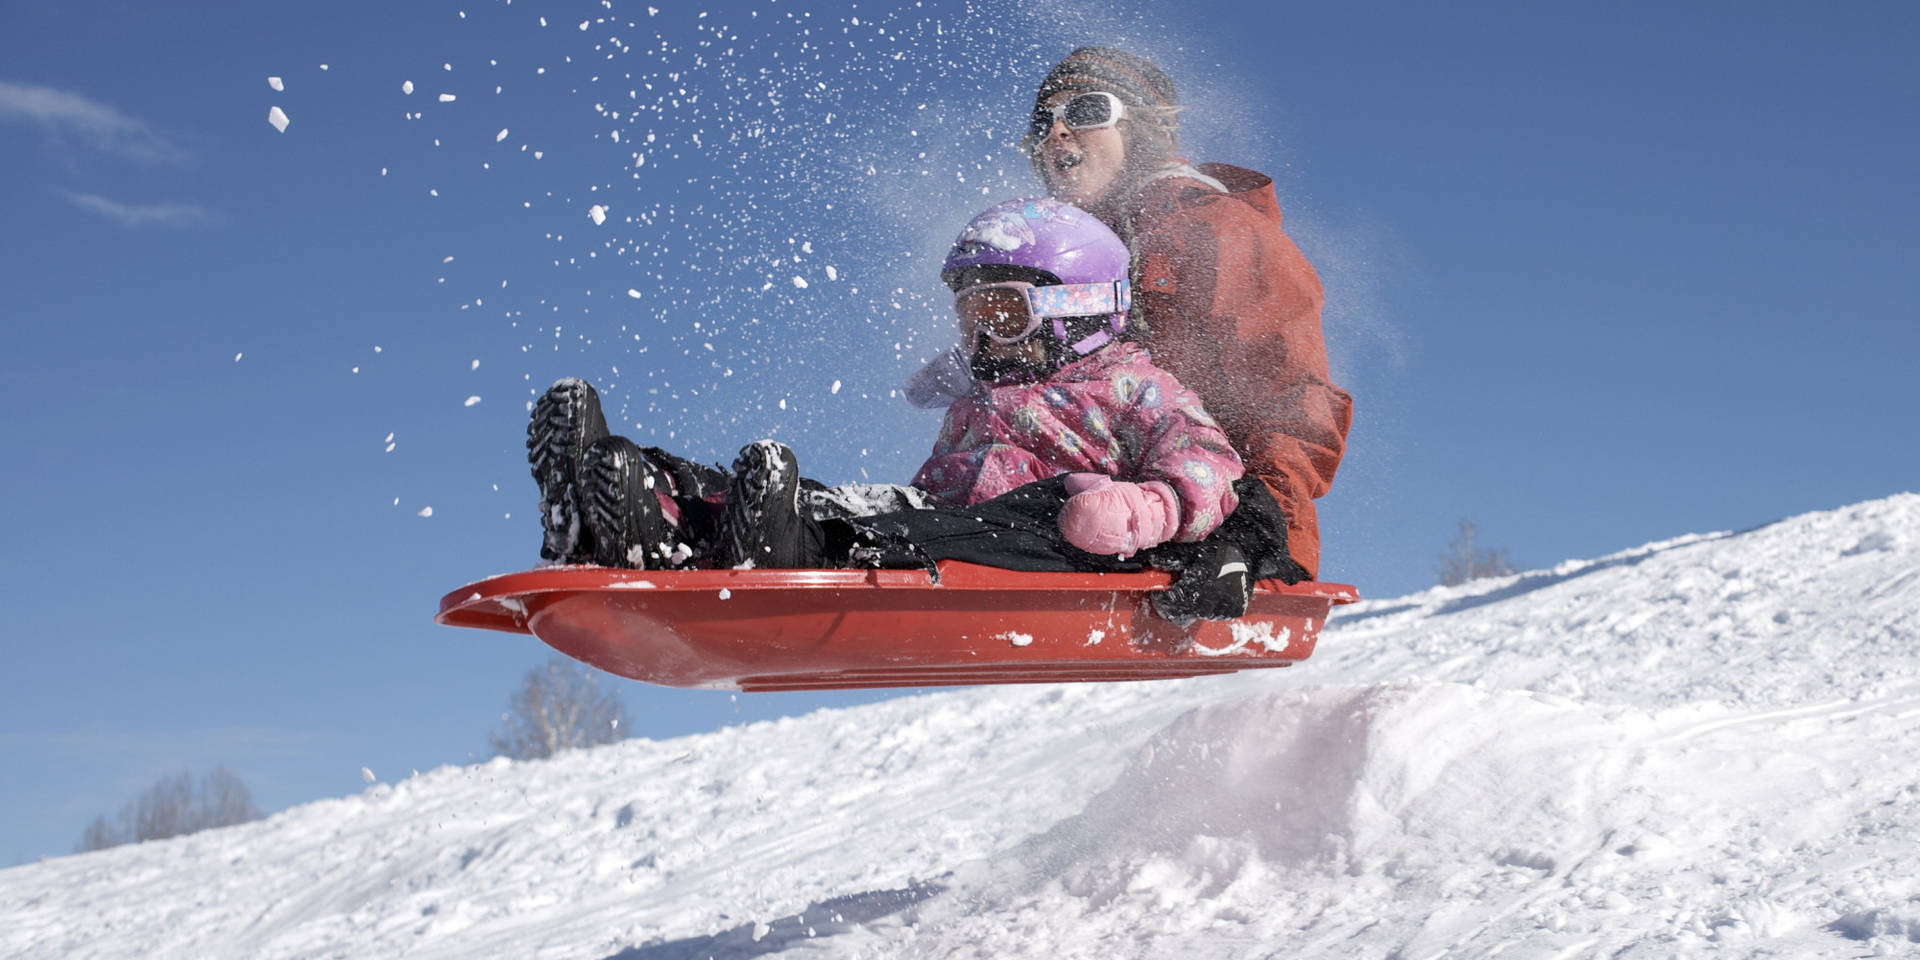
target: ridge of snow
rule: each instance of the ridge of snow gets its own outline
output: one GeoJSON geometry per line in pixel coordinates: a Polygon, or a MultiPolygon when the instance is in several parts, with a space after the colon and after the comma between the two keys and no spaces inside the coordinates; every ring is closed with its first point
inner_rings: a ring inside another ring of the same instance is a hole
{"type": "Polygon", "coordinates": [[[1849,957],[1920,950],[1920,592],[1920,495],[1905,494],[1740,531],[1683,537],[1550,569],[1357,604],[1335,614],[1313,658],[1291,669],[1166,683],[975,688],[928,694],[664,741],[637,740],[537,762],[448,767],[237,827],[0,870],[0,953],[12,957],[231,957],[553,955],[636,958],[773,956],[916,957],[1406,956],[1849,957]]]}

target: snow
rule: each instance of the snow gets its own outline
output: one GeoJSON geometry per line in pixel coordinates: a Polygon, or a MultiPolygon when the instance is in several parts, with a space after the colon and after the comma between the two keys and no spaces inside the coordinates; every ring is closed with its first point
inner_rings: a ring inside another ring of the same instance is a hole
{"type": "Polygon", "coordinates": [[[412,81],[408,80],[402,83],[403,94],[410,95],[414,92],[414,85],[412,81]]]}
{"type": "Polygon", "coordinates": [[[268,76],[267,81],[271,89],[277,92],[284,92],[284,84],[282,78],[278,76],[268,76]]]}
{"type": "Polygon", "coordinates": [[[289,120],[282,108],[276,105],[271,107],[268,116],[268,122],[279,132],[284,133],[289,124],[289,120]]]}
{"type": "Polygon", "coordinates": [[[1033,242],[1034,234],[1028,222],[1016,212],[1003,211],[1000,215],[992,218],[981,217],[969,222],[963,229],[957,243],[964,245],[980,246],[1003,251],[1015,250],[1024,244],[1033,242]]]}
{"type": "Polygon", "coordinates": [[[1906,494],[1745,531],[1686,536],[1585,562],[1348,606],[1325,627],[1315,656],[1292,669],[1150,684],[981,687],[916,696],[664,741],[635,740],[539,762],[448,767],[288,810],[259,823],[0,870],[0,955],[11,957],[1054,957],[1619,957],[1636,958],[1913,956],[1920,943],[1920,603],[1920,495],[1906,494]]]}

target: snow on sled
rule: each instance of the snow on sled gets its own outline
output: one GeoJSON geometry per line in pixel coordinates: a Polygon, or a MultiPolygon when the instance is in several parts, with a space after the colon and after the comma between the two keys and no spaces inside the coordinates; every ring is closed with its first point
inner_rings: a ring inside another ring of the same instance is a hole
{"type": "Polygon", "coordinates": [[[444,596],[437,623],[531,634],[567,655],[614,674],[665,686],[773,691],[974,684],[1167,679],[1290,665],[1309,656],[1332,605],[1358,600],[1354,587],[1336,584],[1261,582],[1244,617],[1233,621],[1203,621],[1182,629],[1152,612],[1147,596],[1170,582],[1167,573],[1028,573],[947,561],[937,584],[922,570],[629,570],[590,566],[551,567],[495,576],[444,596]]]}

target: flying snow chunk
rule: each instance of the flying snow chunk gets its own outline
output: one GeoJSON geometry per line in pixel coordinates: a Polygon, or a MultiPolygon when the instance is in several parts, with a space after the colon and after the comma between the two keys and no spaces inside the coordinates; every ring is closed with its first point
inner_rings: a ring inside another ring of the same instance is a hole
{"type": "Polygon", "coordinates": [[[414,85],[412,81],[408,80],[403,82],[402,86],[403,94],[410,95],[414,92],[414,85]]]}
{"type": "Polygon", "coordinates": [[[837,271],[835,267],[829,264],[825,269],[827,277],[831,282],[837,280],[837,271]]]}
{"type": "Polygon", "coordinates": [[[509,133],[509,129],[503,128],[496,136],[496,142],[501,142],[505,140],[509,133]]]}
{"type": "Polygon", "coordinates": [[[373,783],[377,779],[371,770],[367,767],[363,766],[360,772],[364,782],[369,783],[373,783]]]}
{"type": "Polygon", "coordinates": [[[832,384],[830,388],[830,393],[836,395],[839,393],[842,388],[842,381],[836,379],[832,384]]]}
{"type": "Polygon", "coordinates": [[[287,116],[279,106],[272,106],[269,112],[268,121],[277,131],[284,133],[290,123],[287,116]]]}
{"type": "Polygon", "coordinates": [[[433,515],[433,509],[430,505],[417,512],[417,516],[428,518],[433,515]]]}
{"type": "Polygon", "coordinates": [[[608,208],[604,205],[594,205],[588,210],[588,215],[596,225],[603,225],[605,221],[608,208]]]}
{"type": "Polygon", "coordinates": [[[480,361],[477,359],[472,359],[470,370],[477,370],[480,365],[480,361]]]}
{"type": "Polygon", "coordinates": [[[473,406],[481,402],[481,397],[477,395],[472,395],[465,400],[463,405],[467,407],[473,406]]]}
{"type": "Polygon", "coordinates": [[[275,91],[280,92],[284,91],[284,85],[281,77],[275,76],[271,76],[267,78],[268,85],[275,91]]]}
{"type": "Polygon", "coordinates": [[[627,295],[631,298],[638,299],[642,298],[640,292],[632,288],[628,288],[627,295]]]}
{"type": "Polygon", "coordinates": [[[456,95],[447,93],[438,94],[438,101],[444,103],[453,102],[457,99],[456,95]]]}
{"type": "Polygon", "coordinates": [[[808,289],[808,282],[802,277],[797,275],[792,278],[793,285],[799,289],[808,289]]]}
{"type": "Polygon", "coordinates": [[[243,356],[243,353],[236,353],[234,358],[234,362],[240,362],[243,356]]]}

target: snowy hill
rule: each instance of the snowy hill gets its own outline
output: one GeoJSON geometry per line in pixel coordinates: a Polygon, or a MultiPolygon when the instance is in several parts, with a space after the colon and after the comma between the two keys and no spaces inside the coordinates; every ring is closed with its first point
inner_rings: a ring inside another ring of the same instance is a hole
{"type": "Polygon", "coordinates": [[[1159,684],[975,689],[912,698],[663,742],[633,742],[537,763],[447,768],[231,829],[0,870],[0,953],[10,957],[567,957],[571,958],[924,957],[1846,957],[1920,954],[1920,494],[1909,494],[1736,533],[1685,537],[1585,563],[1354,606],[1334,619],[1313,659],[1291,670],[1159,684]]]}

